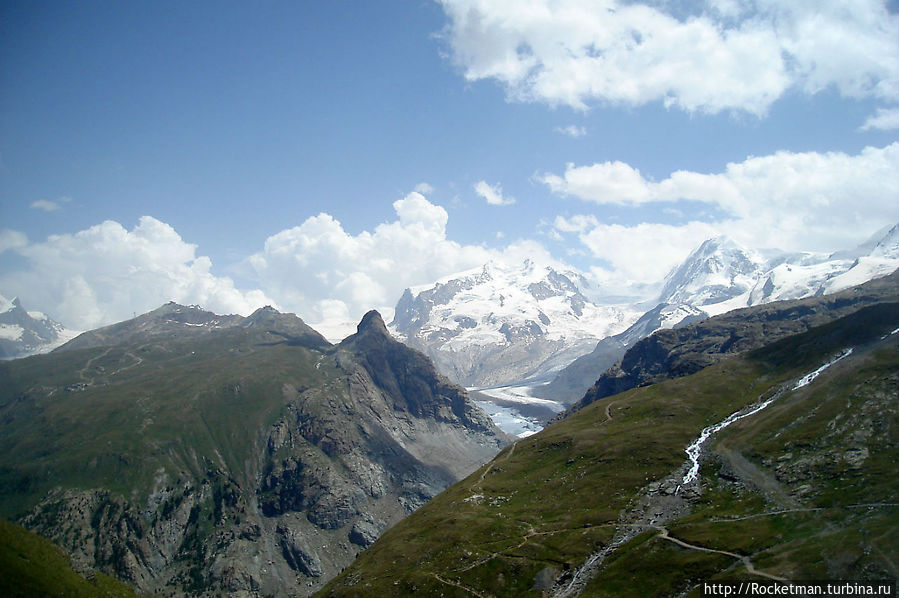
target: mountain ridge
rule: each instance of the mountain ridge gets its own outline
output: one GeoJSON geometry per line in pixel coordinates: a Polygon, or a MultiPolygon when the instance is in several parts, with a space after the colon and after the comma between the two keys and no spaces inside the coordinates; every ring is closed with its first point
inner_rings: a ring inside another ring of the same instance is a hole
{"type": "Polygon", "coordinates": [[[30,312],[25,309],[17,296],[10,300],[0,296],[0,359],[12,359],[49,351],[73,337],[77,332],[66,329],[63,325],[53,320],[41,312],[30,312]]]}
{"type": "Polygon", "coordinates": [[[264,307],[247,317],[220,317],[195,307],[169,305],[86,337],[58,351],[0,364],[0,513],[53,540],[72,554],[77,570],[109,573],[147,592],[310,593],[342,568],[392,524],[483,463],[509,441],[461,389],[440,376],[426,357],[391,338],[376,312],[363,317],[358,333],[335,347],[295,316],[264,307]]]}
{"type": "Polygon", "coordinates": [[[888,275],[899,268],[899,224],[879,232],[866,242],[851,251],[838,251],[827,254],[771,252],[762,253],[746,249],[726,237],[718,237],[704,241],[682,264],[670,272],[658,297],[652,303],[656,306],[643,314],[628,330],[602,340],[593,350],[557,373],[549,385],[535,387],[534,394],[545,399],[553,396],[568,405],[579,400],[600,374],[622,357],[627,349],[634,343],[660,329],[679,328],[694,322],[737,309],[779,301],[827,295],[888,275]]]}

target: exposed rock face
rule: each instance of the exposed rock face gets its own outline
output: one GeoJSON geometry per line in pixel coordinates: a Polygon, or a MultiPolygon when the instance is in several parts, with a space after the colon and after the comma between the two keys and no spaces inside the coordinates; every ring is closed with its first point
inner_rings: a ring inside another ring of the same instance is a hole
{"type": "Polygon", "coordinates": [[[302,534],[280,523],[276,530],[279,537],[279,542],[285,559],[292,569],[310,577],[321,577],[323,573],[321,561],[317,554],[310,546],[302,534]]]}
{"type": "Polygon", "coordinates": [[[7,417],[0,430],[2,489],[27,488],[25,493],[5,489],[0,498],[3,515],[20,521],[71,551],[80,570],[101,569],[148,591],[211,592],[308,595],[352,561],[387,528],[493,456],[509,440],[469,398],[464,390],[438,375],[429,359],[391,338],[379,313],[367,313],[354,335],[334,347],[295,317],[267,308],[223,326],[209,312],[169,305],[131,322],[81,340],[85,345],[0,367],[0,408],[7,417]],[[57,438],[49,448],[36,447],[25,431],[57,438]],[[86,446],[93,458],[88,460],[56,447],[86,446]],[[118,344],[91,346],[105,338],[115,338],[118,344]],[[80,384],[77,394],[63,388],[80,384]]]}

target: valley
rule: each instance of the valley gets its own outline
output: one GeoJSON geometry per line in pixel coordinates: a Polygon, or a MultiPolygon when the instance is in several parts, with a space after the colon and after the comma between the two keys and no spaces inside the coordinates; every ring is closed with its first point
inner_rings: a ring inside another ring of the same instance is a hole
{"type": "Polygon", "coordinates": [[[103,572],[145,592],[347,596],[428,594],[514,596],[697,595],[698,579],[895,578],[896,546],[890,539],[897,524],[891,464],[896,457],[899,271],[839,290],[833,281],[867,262],[858,256],[827,265],[829,293],[817,267],[813,285],[794,272],[789,292],[771,284],[770,265],[721,240],[705,243],[668,279],[659,303],[638,317],[634,307],[606,310],[589,306],[577,276],[529,263],[518,269],[493,265],[403,297],[390,327],[374,310],[360,320],[356,333],[334,345],[295,316],[266,307],[244,318],[171,303],[133,319],[81,334],[50,353],[0,363],[0,513],[65,549],[77,574],[103,572]]]}
{"type": "Polygon", "coordinates": [[[896,457],[899,341],[892,332],[899,317],[896,304],[883,304],[711,365],[696,373],[602,398],[505,450],[492,463],[451,488],[390,531],[321,593],[325,596],[365,596],[392,588],[401,594],[447,592],[451,595],[540,596],[699,595],[700,580],[755,579],[895,579],[897,507],[893,461],[896,457]],[[706,429],[739,413],[746,413],[775,397],[766,407],[719,430],[701,448],[696,478],[683,483],[693,464],[685,451],[706,429]],[[803,385],[806,378],[849,348],[854,350],[803,385]]]}
{"type": "Polygon", "coordinates": [[[560,402],[534,396],[535,384],[524,383],[520,385],[511,385],[491,387],[472,387],[467,389],[474,402],[488,413],[498,427],[507,433],[519,437],[525,437],[538,432],[553,418],[564,411],[568,407],[560,402]]]}

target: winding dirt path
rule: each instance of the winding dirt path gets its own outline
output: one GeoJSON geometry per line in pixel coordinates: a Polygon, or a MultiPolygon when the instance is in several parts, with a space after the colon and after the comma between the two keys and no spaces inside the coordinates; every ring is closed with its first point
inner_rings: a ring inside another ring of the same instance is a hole
{"type": "Polygon", "coordinates": [[[94,383],[94,377],[88,378],[85,373],[92,365],[95,361],[102,358],[107,356],[111,351],[112,347],[106,349],[103,353],[96,355],[88,360],[79,372],[79,378],[85,381],[90,385],[94,383]]]}
{"type": "Polygon", "coordinates": [[[749,573],[758,576],[777,581],[788,581],[784,578],[773,575],[757,570],[752,563],[749,557],[726,551],[707,548],[687,543],[670,535],[668,529],[662,526],[657,537],[670,541],[684,548],[709,553],[720,554],[728,556],[741,561],[749,573]]]}

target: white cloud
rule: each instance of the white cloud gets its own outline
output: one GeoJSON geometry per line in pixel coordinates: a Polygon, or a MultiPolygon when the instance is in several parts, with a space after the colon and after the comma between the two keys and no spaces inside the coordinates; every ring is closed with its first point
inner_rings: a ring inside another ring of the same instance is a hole
{"type": "Polygon", "coordinates": [[[599,226],[599,221],[594,215],[575,215],[571,217],[557,216],[553,224],[553,228],[558,232],[571,233],[583,233],[599,226]]]}
{"type": "Polygon", "coordinates": [[[414,191],[415,191],[424,195],[428,195],[433,193],[435,189],[428,182],[422,182],[415,186],[414,191]]]}
{"type": "Polygon", "coordinates": [[[145,215],[130,232],[117,222],[108,221],[73,234],[55,235],[40,243],[23,243],[23,237],[13,233],[8,237],[16,241],[10,247],[26,260],[30,269],[7,273],[0,281],[2,288],[27,297],[29,305],[49,314],[73,329],[89,329],[130,318],[135,313],[144,313],[170,300],[187,304],[198,304],[215,312],[247,314],[256,308],[273,302],[259,291],[243,292],[235,288],[231,279],[212,275],[210,258],[196,255],[196,246],[184,242],[170,225],[145,215]]]}
{"type": "Polygon", "coordinates": [[[899,108],[880,108],[874,116],[868,118],[864,124],[860,128],[861,131],[866,131],[874,129],[885,130],[892,130],[899,129],[899,108]]]}
{"type": "Polygon", "coordinates": [[[599,224],[581,233],[578,237],[594,256],[608,263],[610,267],[593,266],[590,273],[594,284],[607,295],[636,295],[648,299],[647,293],[658,292],[658,284],[670,270],[678,266],[702,241],[721,233],[717,227],[708,223],[693,222],[681,226],[653,223],[643,223],[633,226],[599,224]]]}
{"type": "Polygon", "coordinates": [[[883,148],[866,148],[855,156],[837,152],[778,153],[729,164],[722,173],[675,172],[659,183],[644,178],[637,169],[619,162],[580,167],[569,164],[563,176],[549,174],[541,178],[554,192],[601,204],[645,205],[654,202],[676,206],[681,199],[704,202],[719,208],[717,215],[678,226],[660,223],[645,223],[634,226],[601,224],[592,214],[556,219],[553,227],[560,235],[575,234],[596,258],[608,261],[613,267],[608,270],[596,269],[598,278],[623,288],[636,281],[652,281],[685,258],[701,241],[715,234],[726,234],[749,247],[823,251],[851,248],[885,224],[899,221],[895,195],[899,185],[899,142],[883,148]]]}
{"type": "Polygon", "coordinates": [[[2,230],[0,230],[0,253],[11,250],[15,250],[28,245],[28,238],[23,232],[6,229],[2,230]]]}
{"type": "Polygon", "coordinates": [[[579,167],[569,163],[563,176],[551,174],[544,175],[540,180],[549,186],[553,192],[577,197],[601,203],[620,204],[638,204],[654,200],[647,182],[638,170],[620,161],[614,161],[579,167]]]}
{"type": "Polygon", "coordinates": [[[56,211],[60,209],[64,203],[71,201],[71,198],[67,197],[61,197],[56,200],[39,200],[33,201],[30,205],[31,209],[36,209],[48,212],[56,211]]]}
{"type": "Polygon", "coordinates": [[[309,218],[300,225],[280,232],[268,238],[262,251],[250,257],[248,262],[256,274],[260,286],[270,295],[276,297],[284,308],[295,312],[330,338],[336,339],[354,331],[354,326],[366,311],[377,308],[389,323],[396,303],[406,287],[430,283],[444,276],[483,264],[496,254],[482,247],[461,245],[446,239],[447,211],[430,202],[418,192],[413,192],[393,204],[398,219],[354,235],[347,233],[336,219],[325,213],[309,218]]]}
{"type": "Polygon", "coordinates": [[[474,189],[477,194],[486,200],[489,205],[500,206],[505,206],[514,204],[516,200],[513,198],[504,196],[501,184],[491,185],[482,180],[474,185],[474,189]]]}
{"type": "Polygon", "coordinates": [[[444,33],[453,59],[469,81],[493,79],[504,85],[511,99],[585,108],[594,101],[636,105],[657,101],[689,111],[716,112],[735,109],[762,116],[787,89],[796,88],[811,94],[832,85],[846,96],[895,100],[899,95],[899,18],[889,13],[882,0],[801,2],[716,0],[694,5],[695,14],[676,16],[664,11],[692,5],[656,2],[633,3],[614,0],[536,0],[528,3],[490,0],[440,0],[449,21],[444,33]]]}
{"type": "Polygon", "coordinates": [[[582,126],[569,125],[564,127],[555,127],[555,132],[566,135],[573,138],[577,138],[581,137],[586,136],[587,132],[586,128],[582,126]]]}

